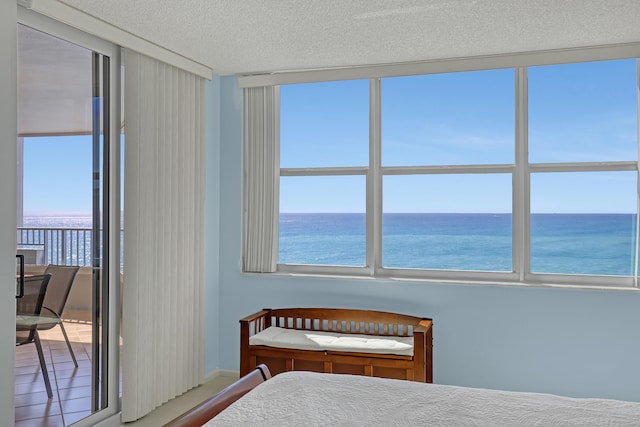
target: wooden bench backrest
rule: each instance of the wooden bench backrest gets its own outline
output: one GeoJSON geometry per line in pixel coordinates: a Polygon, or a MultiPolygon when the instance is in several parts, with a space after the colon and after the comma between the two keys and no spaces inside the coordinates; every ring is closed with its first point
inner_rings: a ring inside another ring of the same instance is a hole
{"type": "Polygon", "coordinates": [[[271,326],[277,326],[283,328],[335,332],[351,334],[380,335],[387,336],[413,336],[413,327],[418,325],[422,318],[401,314],[368,310],[325,308],[285,308],[281,309],[264,309],[270,311],[270,320],[271,326]]]}

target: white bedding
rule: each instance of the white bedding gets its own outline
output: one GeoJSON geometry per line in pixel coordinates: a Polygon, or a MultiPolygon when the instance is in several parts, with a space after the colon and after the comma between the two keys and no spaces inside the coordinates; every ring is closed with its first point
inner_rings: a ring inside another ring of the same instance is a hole
{"type": "Polygon", "coordinates": [[[575,399],[546,394],[511,392],[440,385],[369,377],[305,372],[285,372],[261,384],[210,421],[206,426],[277,426],[282,427],[293,426],[472,426],[574,426],[578,427],[629,426],[640,426],[640,403],[601,399],[575,399]]]}
{"type": "Polygon", "coordinates": [[[277,327],[270,327],[250,337],[249,345],[262,345],[272,347],[319,351],[324,350],[333,350],[351,352],[362,352],[380,354],[388,354],[413,356],[413,337],[383,336],[377,336],[357,334],[343,334],[330,332],[288,329],[277,327]]]}

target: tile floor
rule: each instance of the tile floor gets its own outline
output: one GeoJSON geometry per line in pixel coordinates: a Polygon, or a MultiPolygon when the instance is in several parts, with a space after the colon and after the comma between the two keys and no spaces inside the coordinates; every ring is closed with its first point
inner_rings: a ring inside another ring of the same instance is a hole
{"type": "MultiPolygon", "coordinates": [[[[48,399],[35,345],[31,344],[16,347],[15,394],[15,427],[58,427],[67,426],[90,414],[91,378],[91,323],[65,322],[65,327],[79,366],[75,368],[63,338],[60,328],[56,327],[48,331],[41,331],[40,335],[54,398],[48,399]]],[[[126,423],[125,427],[156,427],[164,424],[236,381],[238,376],[220,376],[168,402],[136,422],[126,423]]]]}
{"type": "Polygon", "coordinates": [[[65,322],[65,327],[79,366],[75,368],[59,327],[39,332],[54,398],[48,399],[35,345],[29,344],[16,347],[15,390],[15,413],[16,427],[35,426],[61,426],[68,425],[90,414],[91,402],[91,325],[86,323],[73,323],[65,322]]]}

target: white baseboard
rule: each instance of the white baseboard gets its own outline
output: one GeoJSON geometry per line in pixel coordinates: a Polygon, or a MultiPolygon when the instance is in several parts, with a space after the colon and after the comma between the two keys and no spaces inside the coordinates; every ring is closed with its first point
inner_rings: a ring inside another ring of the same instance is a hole
{"type": "Polygon", "coordinates": [[[222,377],[226,377],[228,378],[230,377],[238,379],[239,377],[239,370],[216,370],[204,376],[204,382],[208,382],[216,378],[222,377]]]}

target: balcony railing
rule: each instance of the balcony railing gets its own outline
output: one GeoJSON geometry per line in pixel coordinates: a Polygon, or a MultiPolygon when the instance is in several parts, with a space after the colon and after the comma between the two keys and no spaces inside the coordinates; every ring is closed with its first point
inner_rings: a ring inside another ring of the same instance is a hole
{"type": "Polygon", "coordinates": [[[17,244],[18,252],[25,254],[25,263],[46,265],[51,264],[81,266],[92,266],[92,228],[58,228],[36,227],[18,227],[17,232],[17,244]]]}

